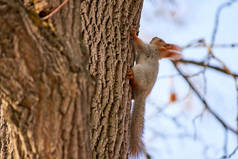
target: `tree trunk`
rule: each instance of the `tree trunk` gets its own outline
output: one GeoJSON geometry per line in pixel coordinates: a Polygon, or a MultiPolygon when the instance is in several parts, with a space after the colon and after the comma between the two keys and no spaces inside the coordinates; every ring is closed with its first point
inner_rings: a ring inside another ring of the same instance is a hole
{"type": "Polygon", "coordinates": [[[127,70],[132,66],[134,57],[129,31],[131,27],[138,27],[143,0],[133,1],[115,0],[71,0],[57,13],[50,19],[46,21],[41,20],[39,16],[56,7],[62,2],[55,0],[50,1],[44,0],[31,1],[27,0],[23,2],[19,0],[0,0],[0,101],[0,159],[13,159],[56,159],[67,158],[74,159],[107,158],[111,159],[128,158],[128,129],[130,109],[130,99],[129,82],[126,76],[127,70]]]}

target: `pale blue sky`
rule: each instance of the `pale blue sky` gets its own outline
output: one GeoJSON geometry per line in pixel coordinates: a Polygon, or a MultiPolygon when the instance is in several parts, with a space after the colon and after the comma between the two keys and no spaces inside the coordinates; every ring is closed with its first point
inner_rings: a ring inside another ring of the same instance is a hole
{"type": "MultiPolygon", "coordinates": [[[[151,155],[153,159],[201,159],[219,159],[223,154],[224,130],[214,117],[207,112],[201,118],[196,121],[197,129],[197,140],[194,140],[194,136],[195,130],[193,126],[192,119],[203,110],[203,107],[198,99],[189,92],[189,88],[181,77],[177,77],[173,79],[175,90],[178,94],[179,99],[184,98],[187,94],[191,94],[187,100],[170,105],[163,111],[159,113],[159,109],[167,105],[171,85],[168,79],[163,77],[167,75],[176,74],[176,72],[171,64],[167,59],[160,61],[160,73],[156,84],[152,92],[147,99],[146,112],[146,119],[144,135],[144,140],[148,151],[151,155]],[[177,124],[170,118],[179,116],[177,124]]],[[[214,19],[216,10],[219,5],[228,1],[222,0],[177,0],[178,4],[177,6],[178,12],[173,19],[167,9],[175,7],[160,3],[164,0],[145,0],[142,14],[140,32],[139,36],[145,41],[150,41],[154,36],[158,36],[168,42],[174,43],[183,46],[194,40],[204,38],[209,44],[214,24],[214,19]]],[[[236,124],[235,120],[236,116],[236,95],[233,79],[220,73],[209,70],[206,72],[208,88],[206,98],[211,106],[227,123],[235,128],[236,124]]],[[[226,8],[222,11],[216,41],[216,43],[222,44],[227,43],[238,43],[238,1],[230,7],[226,8]]],[[[214,54],[225,62],[231,71],[238,73],[238,48],[233,49],[214,49],[214,54]]],[[[183,52],[183,56],[188,59],[202,60],[207,52],[205,48],[197,48],[193,49],[188,49],[183,52]]],[[[235,135],[229,132],[228,141],[228,155],[237,145],[235,135]]],[[[198,89],[202,91],[204,85],[201,75],[192,79],[198,89]]],[[[183,68],[184,72],[193,73],[200,69],[196,67],[188,67],[183,68]]],[[[238,153],[230,159],[238,159],[238,153]]],[[[211,62],[216,65],[219,63],[211,62]]]]}

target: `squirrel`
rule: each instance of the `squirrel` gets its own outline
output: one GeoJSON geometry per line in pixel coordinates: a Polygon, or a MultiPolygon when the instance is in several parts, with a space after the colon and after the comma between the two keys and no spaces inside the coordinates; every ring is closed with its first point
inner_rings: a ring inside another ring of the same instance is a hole
{"type": "Polygon", "coordinates": [[[137,54],[136,61],[136,65],[131,68],[127,73],[128,78],[129,78],[132,89],[133,94],[132,95],[132,99],[134,99],[134,105],[130,121],[129,150],[130,156],[137,157],[140,153],[145,151],[142,140],[142,134],[143,130],[144,122],[145,102],[146,98],[151,91],[155,82],[157,77],[159,65],[157,61],[163,58],[168,58],[172,60],[177,60],[181,58],[181,54],[180,53],[182,49],[178,46],[173,44],[168,44],[164,42],[161,38],[155,37],[151,40],[149,44],[144,43],[136,34],[136,31],[133,27],[130,32],[132,37],[137,54]]]}

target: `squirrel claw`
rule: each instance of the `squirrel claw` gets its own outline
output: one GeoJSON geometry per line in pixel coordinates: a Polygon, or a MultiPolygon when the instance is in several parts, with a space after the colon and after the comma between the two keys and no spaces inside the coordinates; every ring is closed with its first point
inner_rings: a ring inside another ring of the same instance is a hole
{"type": "Polygon", "coordinates": [[[131,28],[130,31],[130,32],[132,36],[136,35],[136,29],[135,28],[131,28]]]}
{"type": "Polygon", "coordinates": [[[132,70],[128,70],[127,75],[129,79],[134,79],[134,74],[132,70]]]}

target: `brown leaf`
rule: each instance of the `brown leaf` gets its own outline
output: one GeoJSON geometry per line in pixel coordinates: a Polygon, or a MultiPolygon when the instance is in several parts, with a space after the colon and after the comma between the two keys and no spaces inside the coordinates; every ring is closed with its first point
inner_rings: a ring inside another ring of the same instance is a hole
{"type": "Polygon", "coordinates": [[[169,100],[169,103],[173,103],[177,101],[177,96],[175,92],[171,92],[169,100]]]}

